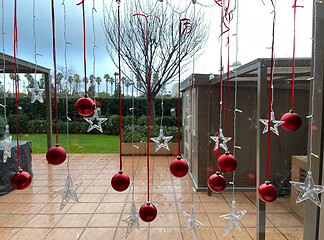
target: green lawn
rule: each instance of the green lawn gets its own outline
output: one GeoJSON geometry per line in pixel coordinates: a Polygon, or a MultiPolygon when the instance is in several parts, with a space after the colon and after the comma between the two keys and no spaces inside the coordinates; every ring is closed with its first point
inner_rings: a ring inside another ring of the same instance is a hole
{"type": "MultiPolygon", "coordinates": [[[[80,134],[69,134],[69,141],[70,153],[119,153],[119,136],[102,135],[80,134]]],[[[47,153],[47,134],[21,134],[21,139],[24,141],[32,141],[32,147],[33,153],[47,153]]],[[[66,145],[67,139],[66,134],[59,134],[59,141],[60,145],[67,151],[66,145]]],[[[55,143],[55,134],[53,134],[53,146],[55,143]]],[[[16,140],[16,135],[13,135],[13,140],[16,140]]]]}

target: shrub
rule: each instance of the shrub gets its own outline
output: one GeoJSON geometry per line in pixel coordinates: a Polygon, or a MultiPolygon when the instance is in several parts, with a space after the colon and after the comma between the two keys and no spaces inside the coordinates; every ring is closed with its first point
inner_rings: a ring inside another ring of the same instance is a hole
{"type": "Polygon", "coordinates": [[[104,133],[110,135],[118,135],[119,133],[119,115],[114,115],[110,116],[110,117],[108,121],[108,123],[105,128],[104,133]]]}

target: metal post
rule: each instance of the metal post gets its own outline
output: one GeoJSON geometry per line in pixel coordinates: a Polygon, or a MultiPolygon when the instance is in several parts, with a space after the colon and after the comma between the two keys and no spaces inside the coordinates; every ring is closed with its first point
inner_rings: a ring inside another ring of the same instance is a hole
{"type": "Polygon", "coordinates": [[[51,95],[51,90],[50,77],[49,73],[45,73],[45,85],[46,103],[46,120],[47,138],[47,147],[48,149],[52,147],[52,114],[51,95]]]}
{"type": "MultiPolygon", "coordinates": [[[[261,60],[260,64],[258,67],[257,92],[257,120],[263,117],[266,117],[268,106],[267,80],[267,66],[265,60],[261,60]]],[[[267,136],[262,134],[262,127],[260,121],[257,121],[257,131],[256,154],[256,159],[257,181],[257,187],[261,184],[266,180],[266,168],[267,148],[267,136]]],[[[256,230],[256,236],[257,240],[265,240],[265,215],[266,213],[265,208],[265,204],[258,196],[256,191],[256,203],[257,207],[256,216],[257,217],[256,222],[257,223],[256,230]]]]}
{"type": "MultiPolygon", "coordinates": [[[[316,80],[314,99],[314,124],[317,128],[316,132],[313,132],[313,152],[319,156],[319,158],[312,158],[312,173],[315,184],[319,184],[323,185],[323,143],[323,126],[324,122],[323,111],[323,92],[324,52],[324,4],[319,2],[317,3],[317,13],[316,20],[313,10],[313,37],[316,42],[316,48],[315,52],[312,52],[312,75],[316,80]],[[316,21],[316,37],[314,33],[315,20],[316,21]],[[315,72],[313,72],[314,61],[316,59],[315,72]]],[[[324,239],[324,212],[309,200],[306,200],[305,204],[304,227],[304,240],[311,240],[324,239]]],[[[311,81],[310,88],[310,105],[311,103],[311,93],[313,81],[311,81]]],[[[322,209],[323,207],[323,192],[322,195],[322,209]]],[[[308,140],[308,146],[309,144],[309,139],[308,140]]]]}

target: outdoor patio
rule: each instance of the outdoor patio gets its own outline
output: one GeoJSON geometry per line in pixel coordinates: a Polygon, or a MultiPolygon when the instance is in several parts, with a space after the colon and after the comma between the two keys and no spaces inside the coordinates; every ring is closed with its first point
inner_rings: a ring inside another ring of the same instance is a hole
{"type": "MultiPolygon", "coordinates": [[[[115,154],[71,154],[70,160],[71,174],[74,182],[84,180],[78,191],[80,203],[71,202],[61,211],[59,210],[61,197],[55,195],[53,191],[64,186],[66,177],[66,163],[59,166],[48,165],[44,154],[33,154],[33,167],[34,177],[31,186],[21,191],[16,190],[0,198],[0,240],[11,239],[66,239],[70,240],[75,239],[124,239],[127,225],[120,220],[130,212],[131,188],[125,193],[118,193],[110,187],[110,178],[117,172],[119,165],[119,156],[115,154]]],[[[190,213],[192,197],[192,184],[189,176],[179,179],[171,176],[168,166],[173,157],[156,157],[151,157],[152,189],[152,202],[157,207],[158,213],[157,218],[149,224],[140,220],[141,230],[135,229],[128,239],[175,239],[195,239],[192,233],[186,234],[187,219],[182,215],[182,210],[190,213]]],[[[236,192],[237,211],[247,209],[247,213],[242,219],[242,233],[232,229],[225,238],[223,236],[225,224],[218,216],[229,213],[232,196],[232,192],[227,192],[210,196],[203,192],[194,193],[194,202],[197,219],[206,225],[198,231],[201,239],[254,239],[256,234],[256,219],[255,192],[236,192]]],[[[279,198],[275,203],[267,203],[266,239],[303,239],[303,223],[289,212],[289,198],[279,198]]],[[[139,208],[146,200],[146,156],[135,158],[136,173],[134,182],[136,207],[139,208]]],[[[132,174],[132,157],[124,157],[124,170],[131,178],[132,174]]]]}

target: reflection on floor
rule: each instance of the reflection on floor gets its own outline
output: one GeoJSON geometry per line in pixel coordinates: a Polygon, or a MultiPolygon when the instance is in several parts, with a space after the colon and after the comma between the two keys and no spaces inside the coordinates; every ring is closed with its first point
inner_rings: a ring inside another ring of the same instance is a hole
{"type": "MultiPolygon", "coordinates": [[[[48,166],[44,154],[35,154],[33,158],[33,164],[34,176],[32,185],[28,189],[21,191],[14,191],[0,198],[0,240],[11,239],[53,239],[57,240],[88,239],[113,239],[120,240],[125,238],[126,224],[120,220],[130,212],[131,192],[117,193],[110,187],[110,179],[116,172],[119,166],[119,155],[107,154],[71,154],[71,174],[74,181],[82,180],[84,181],[78,191],[80,203],[69,203],[61,212],[59,209],[61,197],[53,195],[53,191],[64,186],[66,177],[66,165],[58,166],[48,166]]],[[[158,217],[150,224],[140,221],[141,230],[135,230],[127,239],[137,239],[141,240],[150,239],[154,240],[163,239],[194,239],[192,233],[186,234],[186,218],[182,215],[182,211],[190,212],[192,197],[192,186],[189,176],[179,179],[172,177],[168,167],[172,157],[151,157],[152,197],[152,201],[158,209],[158,217]]],[[[196,218],[206,225],[199,230],[200,239],[256,239],[256,216],[255,193],[236,193],[237,210],[248,210],[247,214],[242,219],[242,233],[235,230],[230,231],[226,238],[222,236],[226,224],[218,217],[229,212],[232,197],[231,193],[216,194],[210,197],[205,193],[194,193],[193,199],[196,211],[196,218]]],[[[303,224],[289,212],[289,198],[280,198],[275,203],[267,204],[266,239],[302,239],[303,231],[303,224]]],[[[146,157],[136,157],[135,193],[134,197],[138,209],[146,200],[146,157]]],[[[124,172],[132,176],[132,157],[124,157],[124,172]]]]}

